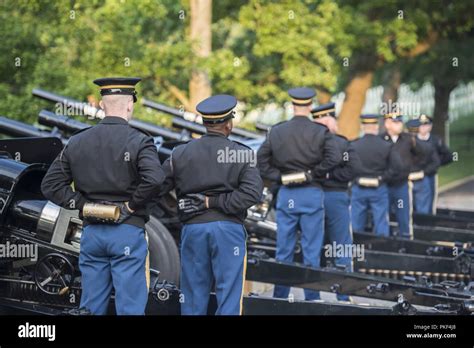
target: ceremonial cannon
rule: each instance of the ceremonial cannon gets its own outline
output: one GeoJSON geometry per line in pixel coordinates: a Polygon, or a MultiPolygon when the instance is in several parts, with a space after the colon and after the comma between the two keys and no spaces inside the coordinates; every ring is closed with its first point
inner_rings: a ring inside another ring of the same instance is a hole
{"type": "MultiPolygon", "coordinates": [[[[82,130],[91,126],[91,125],[84,123],[63,115],[59,115],[47,110],[41,110],[38,116],[38,122],[42,125],[52,127],[62,132],[62,137],[67,137],[76,132],[82,130]]],[[[188,139],[179,134],[166,129],[156,128],[158,129],[154,129],[155,139],[155,144],[160,155],[163,159],[168,157],[171,153],[170,147],[175,146],[177,141],[180,142],[184,139],[188,139]],[[171,146],[166,143],[165,139],[167,140],[174,141],[171,146]]],[[[150,125],[151,128],[153,125],[150,125]]]]}
{"type": "MultiPolygon", "coordinates": [[[[153,136],[161,136],[180,141],[185,141],[190,139],[190,132],[198,134],[204,134],[205,130],[204,126],[194,122],[188,121],[182,118],[175,116],[172,121],[178,128],[184,130],[178,137],[176,134],[168,133],[171,131],[165,128],[148,122],[135,119],[130,120],[129,123],[132,126],[147,132],[153,136]]],[[[32,94],[35,96],[45,100],[63,105],[65,110],[70,110],[75,114],[86,116],[90,119],[102,119],[105,115],[102,109],[97,108],[87,103],[78,101],[73,99],[40,89],[33,89],[32,94]]],[[[247,141],[251,141],[251,139],[236,135],[231,135],[230,138],[237,141],[244,143],[247,141]]],[[[259,137],[262,138],[259,142],[263,141],[263,137],[259,137]]]]}
{"type": "MultiPolygon", "coordinates": [[[[33,165],[42,164],[44,173],[47,168],[60,152],[68,139],[57,130],[66,127],[71,133],[90,126],[77,121],[73,122],[65,122],[64,117],[52,114],[48,114],[48,121],[55,124],[55,132],[40,130],[30,125],[4,118],[0,118],[0,133],[21,138],[0,140],[0,148],[4,157],[17,165],[33,165]]],[[[150,256],[150,264],[152,268],[160,272],[162,279],[179,284],[179,253],[174,238],[166,227],[156,216],[152,216],[146,227],[149,240],[150,256]]],[[[37,180],[28,185],[35,186],[36,198],[40,198],[46,202],[39,191],[41,180],[37,180]]],[[[161,146],[158,151],[164,156],[169,156],[170,150],[161,146]]],[[[74,212],[77,219],[77,211],[64,209],[56,207],[65,212],[74,212]]],[[[163,211],[156,207],[157,213],[163,215],[163,211]]],[[[34,209],[41,210],[37,202],[34,209]]],[[[1,163],[6,166],[9,161],[1,163]]]]}
{"type": "Polygon", "coordinates": [[[2,134],[13,137],[42,137],[57,136],[62,138],[62,136],[58,133],[46,131],[37,128],[31,125],[15,120],[2,116],[0,116],[0,129],[2,134]]]}
{"type": "MultiPolygon", "coordinates": [[[[397,244],[407,248],[396,255],[389,255],[397,252],[387,247],[392,244],[387,241],[371,241],[366,239],[364,244],[373,246],[373,250],[366,251],[367,261],[372,263],[359,264],[356,268],[357,273],[350,274],[334,268],[329,264],[324,269],[312,269],[299,264],[283,264],[271,259],[274,243],[275,228],[261,229],[262,224],[272,225],[271,221],[266,221],[265,217],[270,204],[266,200],[250,210],[246,225],[251,235],[248,245],[250,251],[248,280],[289,285],[306,288],[393,301],[398,301],[437,307],[432,313],[451,313],[470,312],[472,292],[465,284],[471,277],[467,272],[452,273],[449,268],[455,265],[454,260],[447,260],[443,252],[448,250],[445,245],[437,249],[434,242],[423,245],[418,241],[404,244],[399,239],[397,244]],[[403,258],[411,265],[420,265],[425,261],[427,269],[432,261],[444,266],[447,276],[435,282],[427,276],[428,270],[421,271],[413,269],[413,274],[399,272],[396,278],[391,274],[400,269],[390,269],[388,261],[391,257],[394,260],[403,258]],[[412,250],[420,250],[425,247],[440,251],[419,262],[415,259],[416,253],[412,250]],[[459,274],[463,275],[464,279],[458,279],[459,274]],[[407,253],[408,248],[413,255],[407,253]],[[421,276],[414,272],[422,272],[421,276]],[[451,280],[451,273],[455,275],[451,280]],[[385,277],[386,270],[389,276],[385,277]]],[[[279,313],[297,314],[300,310],[307,314],[330,313],[339,313],[343,312],[355,314],[363,312],[361,307],[356,305],[336,305],[324,304],[316,306],[304,306],[295,313],[296,307],[288,307],[287,301],[268,299],[253,296],[244,298],[244,312],[250,314],[268,314],[268,308],[280,308],[279,313]]],[[[90,125],[68,117],[42,110],[39,117],[39,124],[53,128],[51,132],[28,127],[30,132],[39,131],[42,137],[53,134],[60,136],[62,140],[56,143],[67,143],[67,136],[90,125]]],[[[39,288],[35,288],[34,271],[25,278],[29,279],[24,287],[31,287],[38,303],[48,304],[48,301],[38,300],[40,296],[53,296],[53,300],[61,300],[58,308],[75,307],[65,301],[65,294],[80,294],[80,283],[74,282],[63,284],[63,280],[59,279],[52,294],[47,294],[39,288]]],[[[200,124],[176,122],[175,127],[187,131],[177,132],[162,127],[154,128],[154,135],[163,139],[162,144],[170,144],[169,150],[179,142],[183,134],[201,133],[200,124]]],[[[160,309],[154,307],[164,303],[163,298],[173,298],[165,307],[172,312],[180,305],[175,299],[178,289],[172,284],[155,283],[150,294],[155,299],[149,303],[153,308],[151,313],[157,313],[160,309]]],[[[6,214],[22,221],[27,214],[33,221],[40,216],[47,203],[28,203],[20,202],[15,210],[6,214]],[[26,214],[29,210],[34,213],[26,214]]],[[[59,265],[50,272],[45,271],[40,281],[44,281],[61,270],[70,268],[65,260],[60,258],[50,261],[59,265]]],[[[172,211],[164,210],[158,220],[155,215],[151,218],[168,226],[168,221],[177,218],[172,211]]],[[[382,313],[396,313],[395,309],[365,308],[365,312],[373,314],[382,313]]],[[[50,245],[53,239],[40,240],[45,234],[37,233],[39,241],[33,240],[37,244],[41,242],[50,245]]],[[[69,252],[66,248],[54,244],[53,249],[61,254],[69,252]]],[[[78,250],[69,250],[74,268],[78,250]]],[[[74,248],[78,248],[76,231],[76,238],[71,238],[67,243],[74,248]]],[[[176,245],[173,239],[174,235],[171,239],[173,247],[168,246],[160,254],[165,254],[176,245]]],[[[4,298],[13,300],[22,294],[15,291],[15,296],[9,297],[6,293],[4,298]]],[[[6,133],[12,136],[33,135],[26,132],[22,134],[6,133]]],[[[18,230],[7,232],[7,234],[17,236],[18,230]]],[[[22,227],[18,229],[35,230],[30,226],[22,227]]],[[[463,245],[465,251],[469,250],[469,245],[463,245]]],[[[179,260],[173,269],[179,269],[179,260]]],[[[157,252],[150,247],[152,256],[157,252]]],[[[156,126],[147,123],[148,128],[156,126]]]]}

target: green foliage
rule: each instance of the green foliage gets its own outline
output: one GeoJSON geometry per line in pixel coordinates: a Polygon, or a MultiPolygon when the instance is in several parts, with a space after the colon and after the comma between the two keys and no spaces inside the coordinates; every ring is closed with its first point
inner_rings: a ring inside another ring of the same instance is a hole
{"type": "Polygon", "coordinates": [[[474,34],[466,35],[462,34],[459,38],[446,39],[440,40],[430,51],[403,64],[402,75],[404,81],[412,86],[413,90],[421,87],[424,82],[433,82],[434,79],[445,81],[446,85],[451,84],[455,86],[461,82],[468,82],[474,79],[474,65],[471,63],[474,44],[474,34]]]}
{"type": "Polygon", "coordinates": [[[307,1],[285,1],[277,2],[253,0],[241,10],[240,17],[241,23],[249,30],[255,33],[256,37],[253,52],[257,58],[279,62],[274,65],[278,70],[267,73],[266,79],[259,81],[265,85],[269,83],[286,87],[293,85],[302,85],[313,86],[331,90],[335,86],[338,74],[342,66],[342,58],[350,55],[349,43],[355,38],[349,33],[344,31],[344,26],[350,20],[346,13],[342,12],[335,2],[324,0],[316,3],[307,1]]]}
{"type": "MultiPolygon", "coordinates": [[[[0,57],[0,114],[32,122],[36,119],[37,112],[49,104],[31,97],[31,88],[39,87],[84,101],[91,96],[98,98],[97,89],[91,81],[97,77],[118,75],[139,76],[144,80],[139,86],[139,94],[174,107],[181,105],[176,90],[186,96],[193,67],[204,67],[209,73],[214,91],[218,93],[232,93],[252,107],[272,101],[282,102],[287,100],[286,88],[296,85],[306,85],[334,93],[343,89],[353,70],[378,69],[386,64],[413,62],[410,53],[435,32],[440,42],[447,42],[444,48],[440,45],[417,61],[417,67],[427,66],[417,70],[417,81],[430,79],[437,62],[446,60],[452,50],[459,50],[460,64],[472,57],[472,45],[454,45],[473,28],[473,3],[468,1],[455,2],[399,0],[298,0],[271,1],[267,0],[214,0],[213,5],[213,52],[207,60],[200,60],[194,57],[188,40],[190,11],[189,0],[2,0],[0,4],[0,33],[2,37],[2,53],[0,57]]],[[[138,115],[149,120],[163,120],[139,107],[138,115]]],[[[472,74],[460,69],[459,74],[472,74]]]]}
{"type": "Polygon", "coordinates": [[[278,100],[285,98],[284,90],[291,85],[307,85],[334,93],[342,90],[353,73],[366,70],[374,71],[388,63],[393,63],[421,53],[429,48],[436,39],[446,36],[459,34],[459,30],[466,31],[473,27],[473,20],[465,12],[472,12],[472,4],[465,2],[446,5],[442,2],[421,2],[402,0],[389,0],[385,1],[371,0],[361,1],[357,0],[277,1],[252,0],[240,10],[240,22],[250,32],[251,52],[246,54],[251,64],[251,80],[255,74],[260,77],[253,82],[271,93],[264,93],[261,97],[273,97],[278,100]]]}
{"type": "MultiPolygon", "coordinates": [[[[91,82],[97,77],[110,76],[141,76],[144,80],[138,90],[160,101],[171,103],[167,86],[171,83],[179,88],[186,90],[190,74],[189,68],[191,57],[189,45],[186,39],[187,18],[179,19],[180,11],[186,8],[178,2],[171,0],[156,1],[152,0],[130,1],[105,0],[101,1],[49,1],[33,0],[16,2],[10,0],[1,2],[0,32],[5,33],[4,50],[0,62],[0,114],[6,115],[32,122],[40,108],[48,105],[29,96],[33,87],[38,87],[85,101],[88,96],[98,97],[97,87],[91,82]],[[21,59],[21,66],[15,66],[15,58],[21,59]]],[[[144,113],[139,106],[138,113],[144,113]]]]}

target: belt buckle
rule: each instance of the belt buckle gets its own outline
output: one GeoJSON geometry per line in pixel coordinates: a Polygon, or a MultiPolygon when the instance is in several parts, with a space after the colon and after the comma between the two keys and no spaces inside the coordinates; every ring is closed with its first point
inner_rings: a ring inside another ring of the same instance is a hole
{"type": "Polygon", "coordinates": [[[375,178],[373,178],[361,177],[360,179],[359,177],[358,184],[361,186],[367,187],[371,187],[375,188],[379,186],[379,179],[375,178]]]}
{"type": "Polygon", "coordinates": [[[292,172],[294,173],[283,174],[281,177],[282,184],[286,186],[293,185],[297,185],[306,183],[307,179],[306,178],[305,172],[292,172]]]}

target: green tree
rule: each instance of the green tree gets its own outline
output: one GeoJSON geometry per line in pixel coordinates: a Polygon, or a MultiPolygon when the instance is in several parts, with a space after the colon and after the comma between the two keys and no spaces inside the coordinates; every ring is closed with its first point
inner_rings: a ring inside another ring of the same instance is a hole
{"type": "Polygon", "coordinates": [[[426,82],[431,82],[435,89],[435,106],[433,115],[434,121],[433,131],[444,139],[446,130],[445,126],[449,116],[448,114],[450,94],[461,82],[467,83],[474,78],[474,67],[471,63],[474,44],[474,32],[462,34],[450,35],[451,37],[440,40],[431,50],[404,65],[402,71],[402,78],[414,88],[420,87],[426,82]]]}
{"type": "Polygon", "coordinates": [[[266,98],[271,97],[279,101],[287,99],[285,90],[290,86],[301,85],[312,86],[321,91],[335,91],[338,76],[341,71],[341,58],[350,55],[350,42],[355,38],[344,29],[350,19],[347,13],[342,12],[337,4],[328,0],[316,1],[282,1],[278,2],[254,0],[240,10],[240,20],[245,28],[252,31],[255,37],[255,42],[252,48],[252,52],[256,57],[250,60],[258,64],[252,65],[261,71],[256,73],[260,78],[255,82],[261,87],[271,93],[261,95],[266,98]]]}
{"type": "Polygon", "coordinates": [[[357,136],[359,127],[358,117],[365,102],[365,93],[370,86],[375,72],[386,64],[391,62],[395,67],[398,61],[409,60],[430,50],[437,41],[449,35],[458,35],[471,29],[474,23],[471,14],[474,9],[472,2],[464,1],[450,3],[440,2],[421,2],[400,0],[378,1],[340,1],[342,9],[352,14],[352,20],[347,29],[357,37],[356,48],[354,46],[352,62],[342,78],[346,79],[345,88],[346,96],[340,116],[340,131],[351,139],[357,136]]]}

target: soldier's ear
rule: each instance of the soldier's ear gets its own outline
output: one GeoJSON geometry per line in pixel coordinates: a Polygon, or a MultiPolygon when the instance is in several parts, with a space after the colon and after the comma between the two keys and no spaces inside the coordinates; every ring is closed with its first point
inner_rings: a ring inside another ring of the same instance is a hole
{"type": "Polygon", "coordinates": [[[102,109],[104,109],[104,105],[103,100],[100,100],[99,103],[99,107],[102,109]]]}
{"type": "Polygon", "coordinates": [[[227,128],[229,132],[231,132],[233,128],[233,119],[232,119],[228,120],[228,121],[226,125],[226,129],[227,128]]]}
{"type": "Polygon", "coordinates": [[[132,97],[131,99],[129,99],[127,106],[127,111],[129,112],[133,111],[134,104],[133,99],[132,97]]]}

